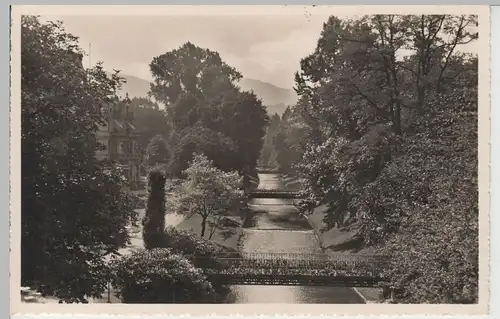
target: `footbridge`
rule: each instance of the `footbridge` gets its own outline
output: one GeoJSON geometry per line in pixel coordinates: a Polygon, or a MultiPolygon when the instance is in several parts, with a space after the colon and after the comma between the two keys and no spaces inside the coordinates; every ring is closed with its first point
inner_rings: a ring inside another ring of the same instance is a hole
{"type": "Polygon", "coordinates": [[[241,285],[285,285],[318,286],[367,287],[373,287],[384,281],[383,272],[387,265],[388,261],[385,257],[376,255],[368,256],[360,256],[353,254],[320,254],[298,253],[252,253],[248,254],[236,253],[220,254],[210,257],[213,262],[203,262],[199,259],[197,264],[202,264],[210,281],[222,284],[241,285]]]}
{"type": "Polygon", "coordinates": [[[249,197],[252,198],[273,198],[292,199],[296,199],[301,198],[301,196],[299,192],[295,191],[290,191],[279,189],[258,189],[258,188],[249,192],[249,197]]]}

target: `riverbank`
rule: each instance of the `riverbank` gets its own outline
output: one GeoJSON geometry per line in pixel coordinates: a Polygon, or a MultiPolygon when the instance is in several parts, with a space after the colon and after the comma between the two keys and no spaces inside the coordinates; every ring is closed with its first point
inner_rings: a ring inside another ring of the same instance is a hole
{"type": "MultiPolygon", "coordinates": [[[[327,209],[325,205],[323,205],[315,208],[312,214],[307,217],[308,222],[314,230],[316,235],[316,238],[325,252],[338,253],[350,253],[364,255],[370,255],[376,253],[376,249],[372,247],[364,247],[363,242],[354,236],[354,232],[343,231],[338,228],[334,228],[324,231],[324,227],[325,225],[323,221],[327,209]]],[[[357,287],[359,288],[352,288],[364,299],[366,303],[382,303],[384,300],[382,290],[381,288],[357,287]]]]}
{"type": "MultiPolygon", "coordinates": [[[[239,216],[227,216],[227,226],[221,229],[215,229],[215,230],[210,240],[226,248],[231,251],[237,251],[240,238],[242,235],[242,227],[244,222],[244,218],[239,216]]],[[[175,227],[180,230],[193,231],[196,235],[201,237],[201,233],[202,225],[201,227],[202,218],[196,214],[195,216],[183,219],[180,223],[178,223],[175,227]]],[[[205,237],[208,240],[210,233],[210,227],[207,222],[205,237]]]]}
{"type": "MultiPolygon", "coordinates": [[[[249,205],[250,211],[244,224],[243,231],[239,246],[240,251],[247,254],[260,253],[281,254],[323,254],[315,238],[314,231],[307,221],[299,213],[292,199],[274,198],[253,198],[249,205]]],[[[277,285],[239,285],[231,286],[234,303],[269,303],[312,304],[360,304],[365,303],[364,299],[350,287],[277,285]]],[[[272,174],[260,174],[260,189],[283,189],[284,187],[281,177],[274,173],[272,174]]]]}
{"type": "MultiPolygon", "coordinates": [[[[376,250],[372,247],[365,247],[362,241],[356,238],[353,232],[344,231],[337,228],[330,229],[325,231],[324,228],[325,225],[323,221],[326,213],[327,208],[324,204],[315,208],[312,213],[306,217],[308,223],[313,230],[318,244],[325,253],[350,253],[364,255],[376,254],[376,250]]],[[[384,301],[381,288],[353,288],[366,303],[380,303],[384,301]]],[[[284,175],[280,175],[281,182],[285,187],[285,189],[297,191],[301,189],[300,180],[293,176],[284,175]]]]}

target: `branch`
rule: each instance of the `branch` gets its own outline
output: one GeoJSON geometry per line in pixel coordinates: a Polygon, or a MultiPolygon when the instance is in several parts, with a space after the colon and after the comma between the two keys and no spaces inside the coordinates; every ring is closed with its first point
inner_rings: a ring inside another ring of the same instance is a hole
{"type": "Polygon", "coordinates": [[[463,30],[468,24],[468,23],[464,25],[464,16],[462,15],[461,17],[459,26],[457,31],[455,34],[455,39],[452,45],[450,50],[447,55],[445,59],[445,61],[441,68],[440,73],[438,77],[437,84],[437,88],[439,92],[440,85],[442,80],[443,74],[449,63],[451,56],[459,42],[459,37],[463,30]]]}
{"type": "Polygon", "coordinates": [[[349,81],[351,84],[366,101],[374,108],[378,116],[383,117],[381,118],[386,119],[387,114],[386,113],[383,109],[380,109],[376,103],[370,99],[367,95],[363,93],[359,87],[354,83],[350,77],[349,76],[349,81]]]}

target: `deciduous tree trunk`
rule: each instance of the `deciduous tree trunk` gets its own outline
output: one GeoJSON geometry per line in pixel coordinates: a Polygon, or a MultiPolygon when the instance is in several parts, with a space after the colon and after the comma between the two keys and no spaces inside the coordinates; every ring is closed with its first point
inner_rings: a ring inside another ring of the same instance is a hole
{"type": "Polygon", "coordinates": [[[206,222],[207,218],[205,217],[202,218],[201,228],[202,226],[201,231],[201,237],[204,237],[206,228],[206,222]]]}

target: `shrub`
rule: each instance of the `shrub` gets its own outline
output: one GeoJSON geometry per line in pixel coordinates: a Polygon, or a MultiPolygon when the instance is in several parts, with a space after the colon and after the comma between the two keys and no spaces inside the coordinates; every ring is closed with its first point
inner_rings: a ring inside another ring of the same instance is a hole
{"type": "Polygon", "coordinates": [[[112,285],[117,289],[117,294],[124,303],[210,303],[216,301],[216,294],[210,283],[206,279],[205,275],[184,257],[173,253],[168,249],[157,248],[149,250],[143,250],[135,251],[130,255],[123,257],[114,264],[115,277],[112,285]]]}
{"type": "Polygon", "coordinates": [[[222,247],[211,241],[197,236],[194,232],[179,230],[171,226],[170,226],[165,229],[165,235],[166,248],[170,248],[172,252],[185,255],[197,268],[205,268],[209,267],[213,268],[218,266],[218,263],[216,259],[216,254],[223,252],[222,247]]]}
{"type": "MultiPolygon", "coordinates": [[[[217,253],[223,253],[226,249],[226,248],[211,241],[197,236],[194,232],[179,230],[170,226],[165,229],[165,241],[172,252],[184,255],[195,267],[200,268],[204,271],[223,268],[223,266],[217,258],[217,253]]],[[[218,282],[212,280],[211,283],[217,294],[217,301],[223,302],[230,291],[229,287],[218,282]]]]}

